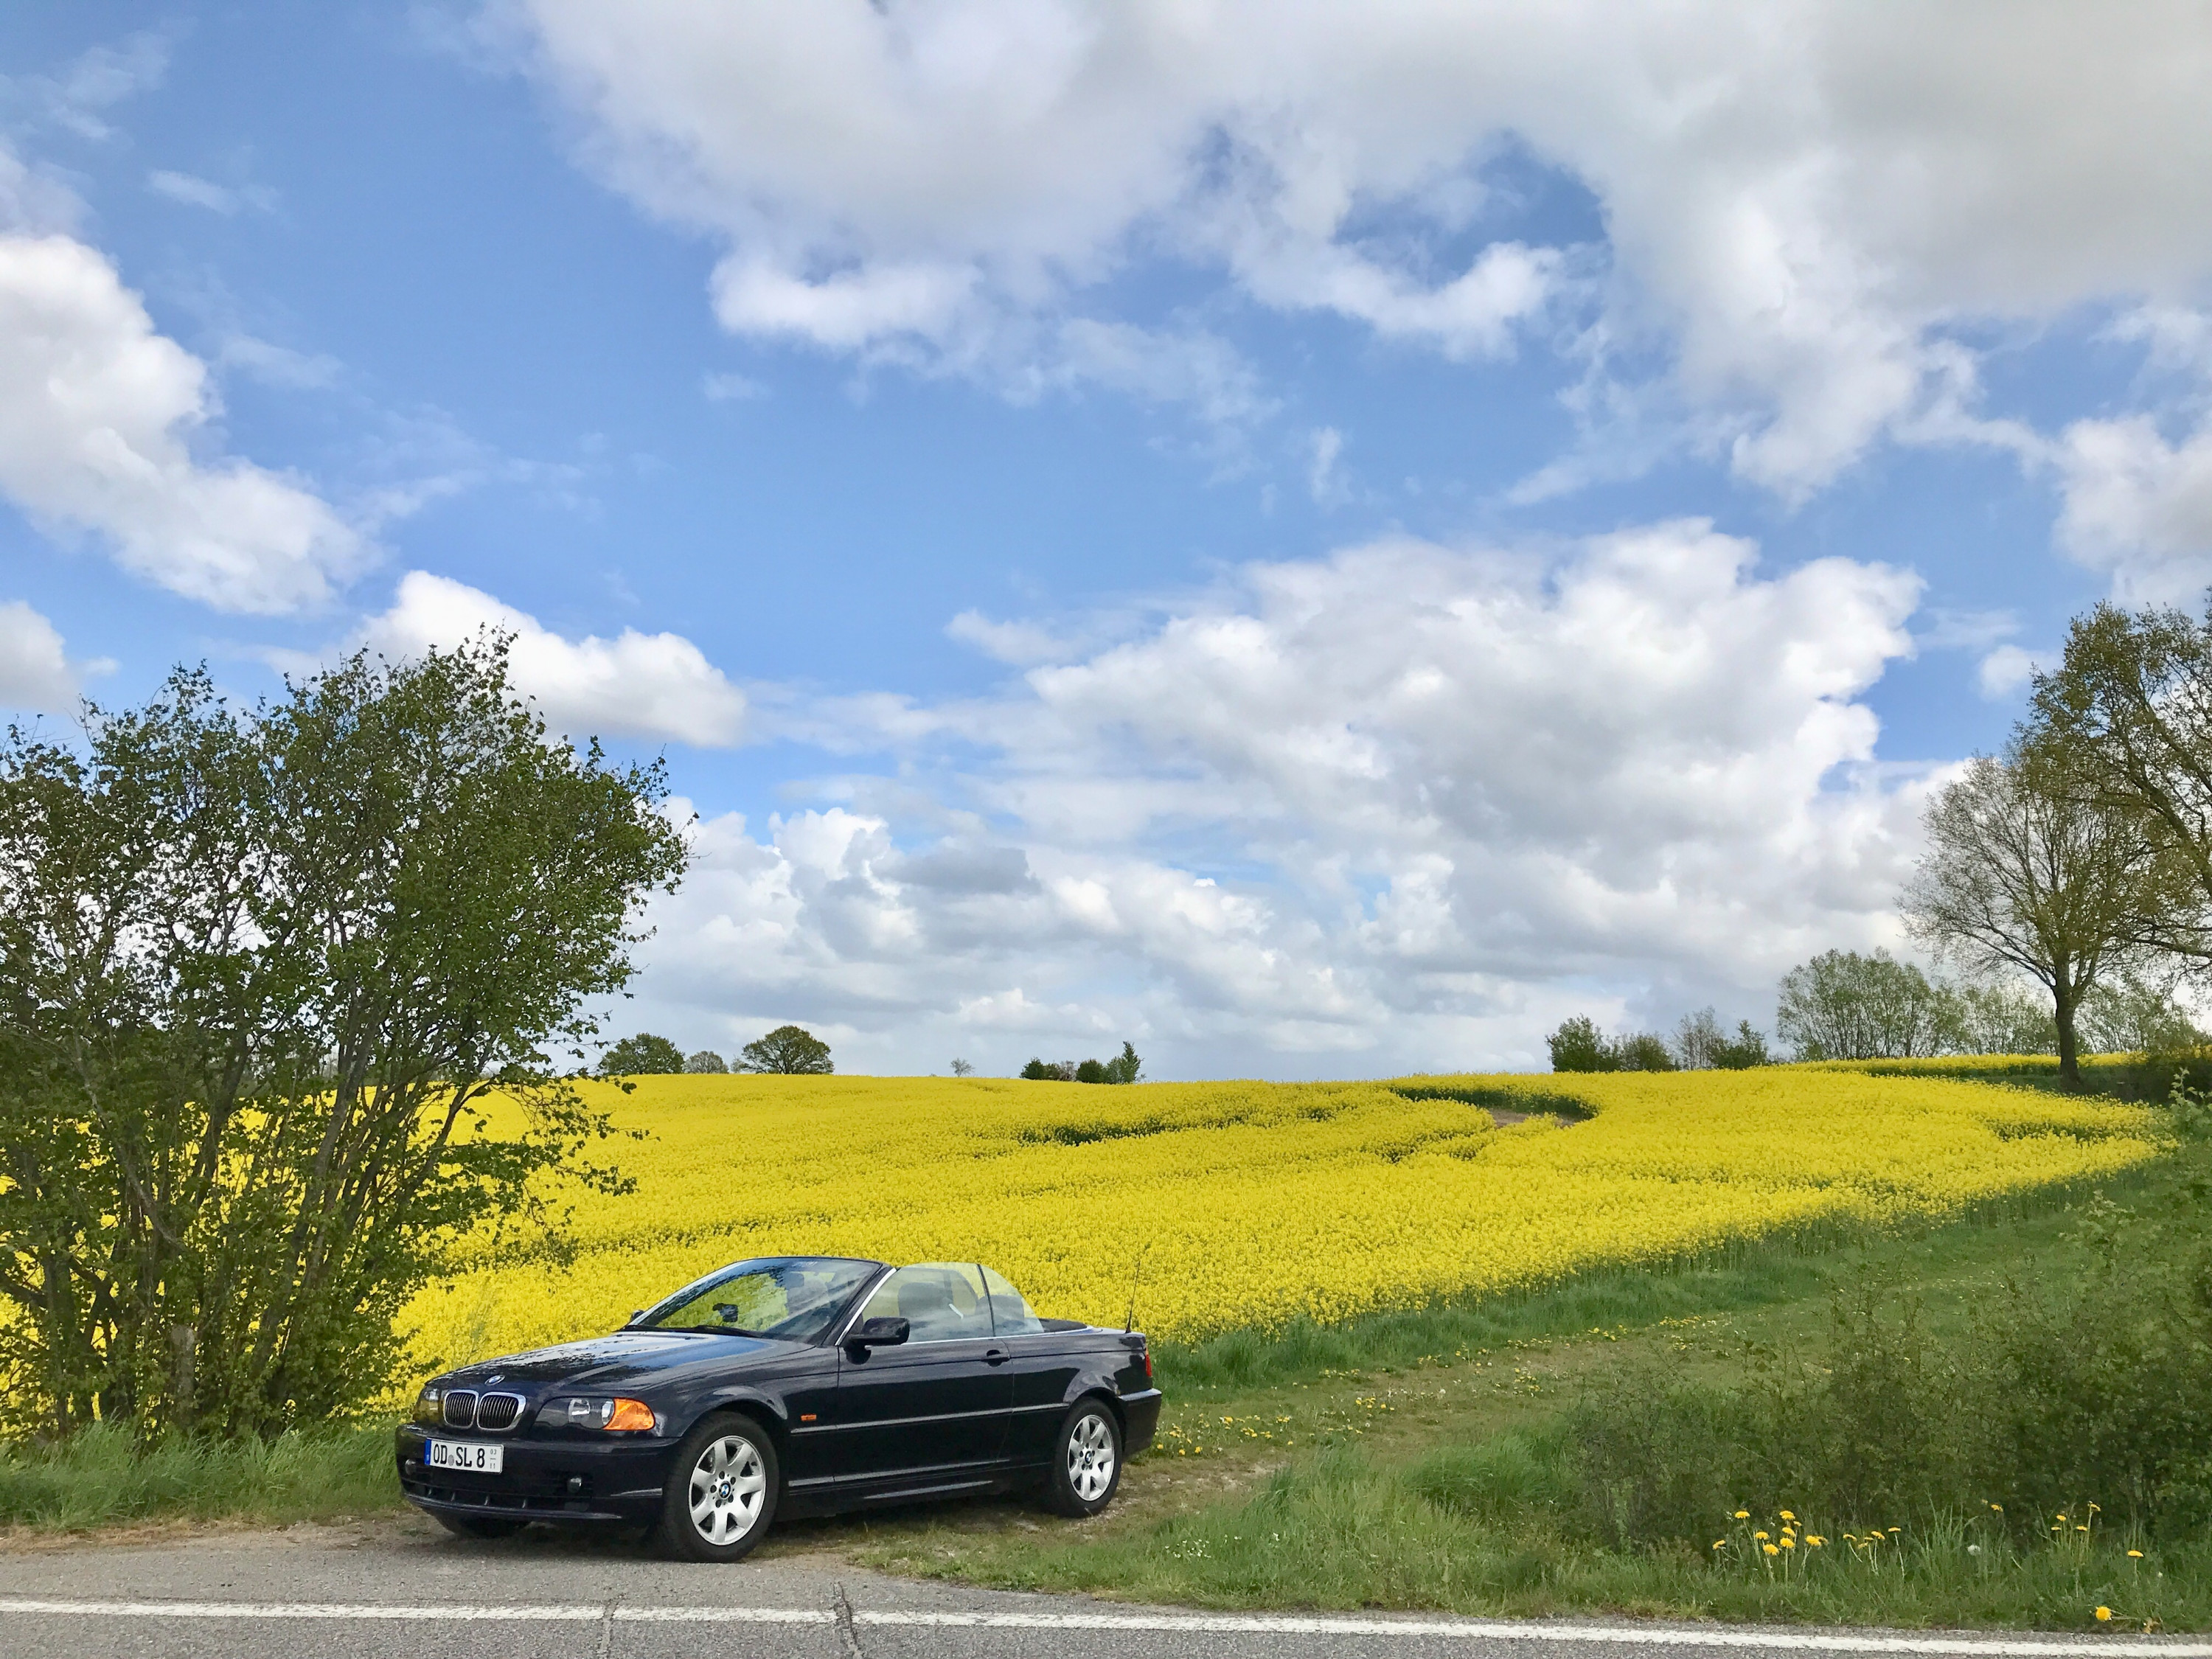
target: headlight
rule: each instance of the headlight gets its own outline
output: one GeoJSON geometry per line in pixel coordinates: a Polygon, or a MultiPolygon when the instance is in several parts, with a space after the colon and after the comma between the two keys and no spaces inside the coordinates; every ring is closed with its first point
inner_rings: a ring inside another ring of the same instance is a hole
{"type": "Polygon", "coordinates": [[[657,1419],[649,1405],[631,1397],[559,1397],[548,1401],[538,1419],[542,1425],[560,1425],[608,1431],[652,1431],[657,1428],[657,1419]]]}
{"type": "Polygon", "coordinates": [[[419,1395],[413,1411],[414,1420],[418,1424],[434,1426],[442,1424],[442,1392],[435,1383],[425,1385],[419,1395]]]}

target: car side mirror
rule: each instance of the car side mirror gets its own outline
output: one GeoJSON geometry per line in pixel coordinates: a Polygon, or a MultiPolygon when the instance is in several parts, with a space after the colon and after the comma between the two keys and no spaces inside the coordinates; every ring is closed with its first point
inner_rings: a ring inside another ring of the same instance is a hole
{"type": "Polygon", "coordinates": [[[909,1322],[903,1317],[880,1316],[866,1319],[848,1337],[848,1346],[864,1348],[905,1344],[909,1337],[909,1322]]]}

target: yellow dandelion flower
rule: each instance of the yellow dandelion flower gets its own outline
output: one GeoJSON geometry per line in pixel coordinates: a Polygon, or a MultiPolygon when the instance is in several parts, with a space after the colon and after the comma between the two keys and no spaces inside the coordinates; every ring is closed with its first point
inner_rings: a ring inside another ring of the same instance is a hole
{"type": "Polygon", "coordinates": [[[1727,1540],[1723,1539],[1715,1540],[1711,1547],[1715,1550],[1721,1550],[1726,1547],[1727,1540]]]}
{"type": "Polygon", "coordinates": [[[1770,1557],[1777,1556],[1778,1553],[1777,1547],[1771,1543],[1761,1546],[1765,1554],[1770,1557]]]}
{"type": "Polygon", "coordinates": [[[1779,1511],[1780,1519],[1786,1522],[1795,1522],[1796,1517],[1793,1512],[1785,1510],[1779,1511]]]}
{"type": "Polygon", "coordinates": [[[1988,1506],[1992,1511],[2001,1514],[2004,1511],[2002,1504],[1992,1503],[1988,1506]]]}
{"type": "Polygon", "coordinates": [[[1781,1548],[1787,1550],[1794,1550],[1796,1546],[1796,1540],[1786,1534],[1781,1539],[1781,1548]]]}
{"type": "Polygon", "coordinates": [[[1748,1518],[1748,1511],[1742,1509],[1734,1512],[1732,1518],[1740,1519],[1748,1518]]]}
{"type": "Polygon", "coordinates": [[[2100,1605],[2094,1611],[2094,1615],[2100,1622],[2109,1621],[2112,1616],[2112,1610],[2107,1606],[2100,1605]]]}
{"type": "Polygon", "coordinates": [[[2081,1533],[2087,1533],[2091,1529],[2086,1525],[2077,1525],[2074,1528],[2075,1531],[2081,1533]]]}
{"type": "Polygon", "coordinates": [[[2131,1549],[2127,1552],[2127,1555],[2131,1559],[2141,1559],[2143,1556],[2143,1553],[2138,1549],[2131,1549]]]}
{"type": "Polygon", "coordinates": [[[1755,1540],[1763,1542],[1769,1539],[1770,1535],[1765,1530],[1757,1530],[1753,1534],[1755,1540]]]}

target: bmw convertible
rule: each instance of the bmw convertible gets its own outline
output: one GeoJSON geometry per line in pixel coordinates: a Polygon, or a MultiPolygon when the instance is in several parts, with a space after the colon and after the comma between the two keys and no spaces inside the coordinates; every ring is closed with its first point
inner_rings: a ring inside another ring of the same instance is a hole
{"type": "Polygon", "coordinates": [[[1062,1515],[1094,1516],[1113,1499],[1125,1460],[1150,1444],[1162,1405],[1144,1334],[1036,1316],[1014,1285],[981,1264],[934,1262],[904,1266],[834,1257],[775,1257],[738,1261],[681,1289],[611,1334],[471,1364],[431,1380],[395,1440],[404,1494],[454,1533],[477,1538],[506,1535],[530,1522],[653,1524],[676,1553],[701,1561],[735,1561],[756,1546],[776,1518],[1015,1488],[1037,1488],[1062,1515]]]}

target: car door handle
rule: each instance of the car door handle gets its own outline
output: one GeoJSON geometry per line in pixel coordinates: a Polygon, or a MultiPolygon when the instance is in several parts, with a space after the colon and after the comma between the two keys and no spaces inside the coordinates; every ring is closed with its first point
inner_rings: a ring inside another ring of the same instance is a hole
{"type": "Polygon", "coordinates": [[[1011,1357],[1009,1352],[1002,1348],[994,1347],[985,1351],[982,1356],[983,1361],[988,1364],[995,1366],[1006,1363],[1011,1357]]]}

